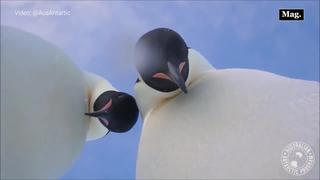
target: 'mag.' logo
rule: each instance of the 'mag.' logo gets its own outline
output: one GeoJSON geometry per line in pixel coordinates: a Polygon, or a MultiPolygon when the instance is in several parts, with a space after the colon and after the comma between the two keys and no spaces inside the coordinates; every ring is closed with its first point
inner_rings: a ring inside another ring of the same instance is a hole
{"type": "Polygon", "coordinates": [[[304,20],[304,10],[302,9],[279,9],[279,20],[304,20]]]}

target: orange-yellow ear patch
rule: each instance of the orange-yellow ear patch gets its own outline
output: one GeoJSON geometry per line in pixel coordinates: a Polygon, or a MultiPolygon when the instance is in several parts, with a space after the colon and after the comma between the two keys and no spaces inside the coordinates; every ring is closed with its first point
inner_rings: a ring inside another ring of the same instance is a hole
{"type": "Polygon", "coordinates": [[[170,78],[167,74],[163,73],[156,73],[151,77],[155,78],[162,79],[170,80],[170,78]]]}
{"type": "Polygon", "coordinates": [[[105,111],[112,106],[112,99],[110,99],[106,104],[105,106],[100,109],[101,110],[95,111],[98,112],[105,111]]]}
{"type": "Polygon", "coordinates": [[[179,72],[181,73],[185,65],[185,62],[181,62],[179,65],[179,72]]]}

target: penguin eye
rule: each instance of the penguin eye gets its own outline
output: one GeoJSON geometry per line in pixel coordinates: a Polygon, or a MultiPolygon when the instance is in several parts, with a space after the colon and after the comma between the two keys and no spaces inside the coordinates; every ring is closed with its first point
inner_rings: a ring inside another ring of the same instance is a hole
{"type": "Polygon", "coordinates": [[[167,80],[171,80],[169,76],[164,73],[155,73],[152,77],[154,78],[167,80]]]}
{"type": "Polygon", "coordinates": [[[179,72],[181,73],[185,65],[185,60],[183,63],[182,61],[179,65],[179,72]]]}

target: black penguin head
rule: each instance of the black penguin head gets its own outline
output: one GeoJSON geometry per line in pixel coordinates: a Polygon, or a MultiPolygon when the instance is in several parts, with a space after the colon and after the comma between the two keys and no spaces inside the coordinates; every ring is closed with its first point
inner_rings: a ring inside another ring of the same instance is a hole
{"type": "Polygon", "coordinates": [[[106,91],[99,96],[94,103],[93,110],[94,108],[94,112],[88,113],[84,113],[89,116],[97,117],[102,124],[111,132],[125,132],[129,130],[133,127],[137,120],[138,116],[138,108],[135,99],[130,95],[122,92],[112,91],[106,91]]]}
{"type": "Polygon", "coordinates": [[[136,66],[141,77],[146,84],[156,90],[163,92],[169,92],[177,90],[179,88],[185,93],[187,93],[187,89],[185,83],[187,79],[189,71],[188,48],[182,37],[176,32],[170,29],[164,28],[159,28],[151,31],[143,35],[137,42],[135,52],[135,56],[136,66]]]}

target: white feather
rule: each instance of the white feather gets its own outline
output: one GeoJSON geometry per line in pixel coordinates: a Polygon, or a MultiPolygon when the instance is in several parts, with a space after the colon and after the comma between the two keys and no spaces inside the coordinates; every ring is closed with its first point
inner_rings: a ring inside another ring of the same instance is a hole
{"type": "MultiPolygon", "coordinates": [[[[137,179],[213,179],[237,178],[244,179],[252,178],[257,179],[286,179],[295,177],[290,175],[281,167],[280,156],[282,148],[287,144],[293,141],[302,141],[310,144],[319,160],[319,83],[315,82],[293,79],[261,71],[244,69],[234,69],[216,70],[212,69],[205,59],[195,52],[198,56],[190,58],[190,73],[188,83],[188,94],[178,93],[180,94],[169,93],[171,98],[159,93],[155,97],[152,89],[146,86],[142,89],[136,88],[137,100],[139,108],[143,109],[142,113],[149,113],[144,119],[137,161],[137,179]],[[144,106],[152,104],[151,110],[144,106]]],[[[319,178],[319,161],[317,161],[314,168],[302,178],[319,178]]]]}

